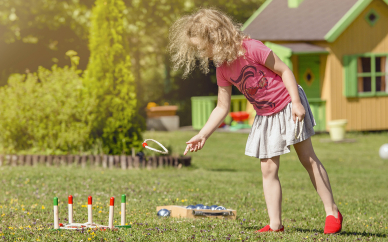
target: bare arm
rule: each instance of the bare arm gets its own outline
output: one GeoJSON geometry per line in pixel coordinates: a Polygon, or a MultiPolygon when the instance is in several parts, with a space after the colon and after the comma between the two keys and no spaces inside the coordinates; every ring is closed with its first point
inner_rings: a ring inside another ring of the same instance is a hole
{"type": "Polygon", "coordinates": [[[202,149],[206,141],[210,136],[219,126],[223,121],[229,112],[230,108],[231,96],[232,86],[227,86],[225,87],[219,87],[218,96],[218,100],[216,108],[212,112],[208,120],[205,125],[201,130],[198,135],[195,136],[187,142],[187,146],[184,152],[185,156],[189,150],[192,152],[202,149]]]}
{"type": "Polygon", "coordinates": [[[207,138],[216,130],[223,121],[229,112],[230,109],[231,95],[232,86],[228,86],[226,87],[219,87],[218,94],[218,100],[216,108],[213,110],[208,120],[205,125],[201,130],[199,133],[199,135],[204,137],[207,138]]]}
{"type": "Polygon", "coordinates": [[[265,66],[273,71],[282,78],[286,88],[290,94],[293,106],[292,107],[292,116],[295,123],[297,116],[302,121],[305,115],[305,111],[300,99],[298,89],[297,83],[294,76],[292,72],[286,64],[282,61],[281,61],[279,57],[271,51],[271,53],[269,54],[265,63],[265,66]]]}

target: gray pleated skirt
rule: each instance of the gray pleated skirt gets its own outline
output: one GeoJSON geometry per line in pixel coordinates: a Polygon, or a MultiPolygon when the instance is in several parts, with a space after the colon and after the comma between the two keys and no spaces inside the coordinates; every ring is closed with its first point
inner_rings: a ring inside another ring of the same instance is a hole
{"type": "Polygon", "coordinates": [[[262,159],[265,158],[270,158],[290,152],[290,146],[305,140],[315,134],[313,127],[317,124],[316,123],[313,116],[305,93],[302,87],[298,86],[299,94],[302,104],[305,109],[304,123],[302,132],[299,138],[295,140],[295,128],[296,124],[293,122],[292,115],[292,104],[291,102],[281,111],[272,115],[264,116],[256,115],[252,128],[247,141],[245,153],[246,155],[262,159]]]}

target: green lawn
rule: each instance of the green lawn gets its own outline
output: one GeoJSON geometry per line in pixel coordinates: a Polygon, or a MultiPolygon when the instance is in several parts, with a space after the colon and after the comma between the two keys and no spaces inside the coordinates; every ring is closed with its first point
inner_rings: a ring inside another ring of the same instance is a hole
{"type": "MultiPolygon", "coordinates": [[[[310,181],[307,173],[300,164],[294,151],[281,157],[280,177],[283,190],[283,222],[287,232],[280,234],[255,234],[254,231],[269,223],[262,188],[262,183],[259,160],[244,156],[244,151],[247,134],[227,133],[215,133],[207,142],[203,150],[197,153],[192,153],[192,167],[179,169],[170,168],[153,170],[111,170],[91,167],[86,169],[71,167],[0,167],[0,240],[9,241],[148,241],[276,241],[357,241],[388,241],[388,162],[379,158],[378,149],[384,143],[388,143],[388,133],[372,134],[351,133],[346,137],[358,140],[354,143],[321,143],[320,139],[327,139],[329,135],[317,135],[313,137],[313,143],[317,154],[328,171],[336,202],[344,216],[343,233],[336,235],[323,235],[325,216],[323,206],[310,181]],[[132,229],[122,230],[114,232],[72,231],[53,232],[49,230],[53,225],[52,201],[55,196],[59,197],[60,223],[67,217],[67,198],[70,194],[74,196],[75,222],[87,222],[87,196],[92,195],[94,200],[94,220],[101,224],[108,225],[108,201],[111,196],[116,196],[115,219],[117,225],[120,220],[118,198],[123,194],[127,195],[127,219],[132,225],[132,229]],[[173,204],[186,205],[199,203],[221,205],[238,210],[238,219],[234,221],[204,219],[192,220],[165,218],[161,219],[156,216],[156,206],[173,204]]],[[[185,143],[195,132],[146,132],[143,137],[155,139],[172,148],[174,153],[182,153],[185,147],[185,143]]]]}

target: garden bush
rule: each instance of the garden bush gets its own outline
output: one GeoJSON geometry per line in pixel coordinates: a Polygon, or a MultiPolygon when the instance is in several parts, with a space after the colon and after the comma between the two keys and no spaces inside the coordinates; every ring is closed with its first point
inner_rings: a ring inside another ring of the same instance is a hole
{"type": "Polygon", "coordinates": [[[25,74],[14,74],[9,78],[8,85],[0,88],[0,111],[1,115],[0,124],[0,142],[4,152],[19,152],[23,151],[33,153],[72,153],[90,149],[93,142],[90,138],[90,133],[92,128],[93,110],[96,106],[96,100],[89,96],[86,99],[85,88],[79,70],[77,70],[78,58],[74,51],[70,51],[66,54],[72,59],[72,66],[68,67],[60,68],[55,65],[50,70],[40,67],[37,72],[25,74]]]}
{"type": "Polygon", "coordinates": [[[0,147],[3,153],[15,152],[20,153],[83,153],[130,154],[133,147],[141,149],[142,138],[141,133],[145,128],[144,119],[139,115],[134,78],[130,70],[131,63],[127,47],[123,38],[124,21],[123,14],[125,6],[122,0],[97,0],[93,9],[89,39],[90,57],[88,67],[84,73],[77,69],[79,58],[75,51],[68,51],[67,55],[71,60],[71,67],[58,68],[55,64],[50,70],[40,67],[36,73],[14,74],[9,79],[8,85],[0,89],[0,112],[2,116],[0,123],[0,147]]]}

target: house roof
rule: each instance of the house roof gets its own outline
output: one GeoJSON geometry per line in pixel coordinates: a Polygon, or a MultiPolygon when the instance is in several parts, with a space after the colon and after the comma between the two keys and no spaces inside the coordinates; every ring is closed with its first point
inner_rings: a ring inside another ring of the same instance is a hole
{"type": "MultiPolygon", "coordinates": [[[[270,41],[308,41],[325,40],[331,42],[335,40],[343,31],[373,0],[303,0],[297,8],[288,8],[288,0],[267,0],[251,17],[243,26],[243,31],[255,39],[270,41]]],[[[383,1],[388,4],[388,0],[383,1]]]]}
{"type": "Polygon", "coordinates": [[[297,43],[277,44],[272,42],[266,41],[264,44],[277,54],[281,59],[284,58],[288,58],[292,56],[293,55],[297,55],[316,54],[327,54],[329,53],[325,48],[307,43],[297,43]]]}
{"type": "Polygon", "coordinates": [[[282,46],[289,49],[295,54],[321,53],[327,53],[327,51],[325,48],[318,46],[306,43],[291,43],[287,44],[281,44],[281,46],[282,46]]]}

